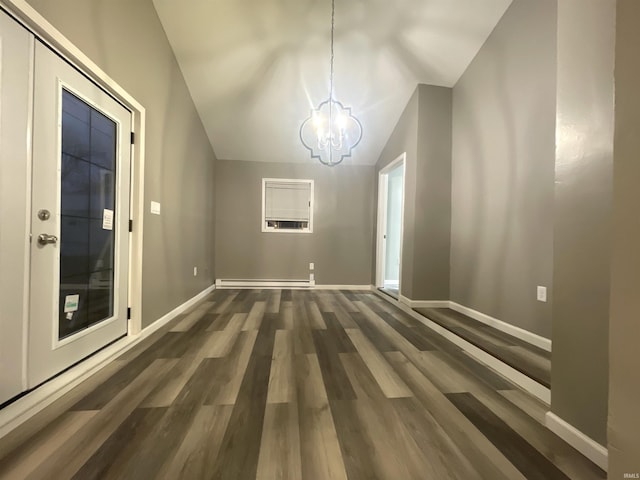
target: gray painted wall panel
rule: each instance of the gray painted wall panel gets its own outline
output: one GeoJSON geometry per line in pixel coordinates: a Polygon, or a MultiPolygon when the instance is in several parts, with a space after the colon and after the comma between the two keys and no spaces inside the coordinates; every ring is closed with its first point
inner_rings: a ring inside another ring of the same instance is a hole
{"type": "Polygon", "coordinates": [[[380,170],[406,151],[404,222],[401,281],[401,295],[413,300],[449,300],[449,271],[451,156],[451,89],[427,85],[418,85],[399,120],[376,165],[376,177],[380,170]]]}
{"type": "Polygon", "coordinates": [[[450,270],[451,208],[452,104],[452,89],[419,84],[418,153],[415,206],[414,250],[413,265],[414,263],[412,300],[449,300],[450,270]]]}
{"type": "Polygon", "coordinates": [[[217,214],[216,269],[218,279],[248,279],[252,280],[283,279],[309,279],[309,262],[315,262],[315,283],[327,285],[369,285],[371,277],[371,259],[373,248],[373,192],[374,166],[348,166],[348,161],[335,167],[327,167],[311,160],[306,164],[275,163],[219,160],[217,164],[216,195],[217,214]],[[261,228],[261,208],[262,178],[314,179],[315,198],[313,233],[262,233],[261,228]]]}
{"type": "Polygon", "coordinates": [[[162,216],[145,214],[144,225],[143,292],[143,328],[212,284],[215,278],[214,265],[214,237],[215,221],[213,201],[214,164],[215,157],[170,46],[150,0],[111,0],[107,2],[98,0],[28,0],[30,4],[145,107],[147,115],[145,180],[145,203],[148,207],[151,199],[162,203],[162,216]],[[199,267],[199,276],[193,277],[193,266],[199,267]]]}
{"type": "Polygon", "coordinates": [[[612,176],[613,156],[615,8],[616,0],[560,0],[558,11],[558,75],[557,136],[554,223],[554,265],[552,381],[552,411],[561,418],[601,444],[606,445],[608,394],[608,344],[610,272],[612,176]]]}
{"type": "Polygon", "coordinates": [[[640,219],[637,207],[640,203],[640,190],[637,183],[640,178],[640,163],[637,158],[640,147],[640,136],[637,129],[640,124],[640,95],[637,88],[640,83],[640,59],[637,54],[640,43],[640,3],[635,0],[617,0],[615,82],[616,100],[614,158],[613,244],[610,332],[609,346],[610,356],[608,448],[609,446],[609,478],[624,478],[624,473],[637,473],[640,469],[640,417],[638,413],[638,400],[640,396],[640,384],[638,370],[638,346],[640,342],[640,323],[638,319],[640,308],[640,219]]]}
{"type": "Polygon", "coordinates": [[[451,300],[547,338],[551,336],[551,303],[536,302],[536,286],[541,285],[552,291],[553,247],[553,201],[555,126],[556,49],[556,0],[515,0],[463,76],[453,90],[451,300]]]}
{"type": "MultiPolygon", "coordinates": [[[[401,155],[406,152],[405,179],[404,226],[402,250],[402,258],[400,286],[402,295],[413,299],[413,273],[415,217],[415,199],[417,171],[418,140],[418,111],[419,103],[418,88],[409,100],[401,116],[384,148],[376,165],[375,182],[376,194],[374,202],[377,216],[377,206],[378,202],[377,193],[378,172],[401,155]]],[[[374,248],[373,255],[373,266],[371,283],[375,285],[376,260],[374,248]]],[[[374,224],[374,238],[378,227],[374,224]]]]}

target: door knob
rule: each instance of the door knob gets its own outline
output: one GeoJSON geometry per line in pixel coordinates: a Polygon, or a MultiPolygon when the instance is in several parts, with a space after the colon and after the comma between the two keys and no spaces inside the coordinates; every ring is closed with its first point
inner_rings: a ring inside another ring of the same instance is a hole
{"type": "Polygon", "coordinates": [[[49,244],[56,244],[58,239],[55,235],[44,234],[40,234],[39,236],[38,234],[38,244],[42,246],[49,244]]]}

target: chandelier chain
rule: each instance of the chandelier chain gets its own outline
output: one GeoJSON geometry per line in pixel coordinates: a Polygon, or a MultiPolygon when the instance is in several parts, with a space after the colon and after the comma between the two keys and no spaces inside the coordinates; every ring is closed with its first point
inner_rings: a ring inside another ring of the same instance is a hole
{"type": "MultiPolygon", "coordinates": [[[[333,88],[334,66],[334,37],[335,15],[335,0],[332,0],[331,32],[330,45],[330,91],[329,114],[329,118],[330,140],[331,138],[331,131],[333,123],[333,103],[334,93],[333,88]]],[[[333,150],[330,146],[329,150],[329,154],[330,162],[333,163],[333,150]]]]}
{"type": "Polygon", "coordinates": [[[346,158],[351,157],[352,150],[357,146],[362,138],[362,123],[351,113],[351,109],[334,99],[334,48],[335,26],[335,0],[331,0],[330,64],[329,98],[319,104],[317,108],[312,110],[311,116],[306,119],[301,125],[299,135],[303,145],[309,150],[312,158],[316,158],[323,164],[329,166],[336,166],[346,158]]]}
{"type": "Polygon", "coordinates": [[[333,98],[333,84],[334,62],[334,36],[335,14],[335,0],[332,0],[332,6],[331,29],[330,52],[330,98],[333,98]]]}

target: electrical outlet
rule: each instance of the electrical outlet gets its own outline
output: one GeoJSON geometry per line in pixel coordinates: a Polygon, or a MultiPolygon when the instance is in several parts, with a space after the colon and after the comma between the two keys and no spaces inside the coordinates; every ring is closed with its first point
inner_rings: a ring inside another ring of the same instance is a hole
{"type": "Polygon", "coordinates": [[[542,302],[546,302],[547,300],[547,288],[543,286],[538,286],[537,289],[537,300],[542,302]]]}
{"type": "Polygon", "coordinates": [[[312,262],[313,263],[309,263],[309,270],[314,270],[314,263],[312,262]]]}
{"type": "Polygon", "coordinates": [[[153,214],[160,215],[161,213],[161,205],[159,202],[151,201],[150,212],[153,214]]]}
{"type": "Polygon", "coordinates": [[[309,275],[309,279],[310,281],[314,281],[315,279],[315,277],[313,273],[310,273],[309,275]]]}
{"type": "Polygon", "coordinates": [[[193,271],[193,275],[196,276],[197,276],[198,270],[197,266],[194,266],[193,271]]]}

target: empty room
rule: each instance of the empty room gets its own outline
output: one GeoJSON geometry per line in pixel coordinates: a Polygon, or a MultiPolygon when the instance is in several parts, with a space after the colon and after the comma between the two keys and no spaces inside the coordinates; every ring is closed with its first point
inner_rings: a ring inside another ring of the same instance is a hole
{"type": "Polygon", "coordinates": [[[298,0],[0,0],[0,479],[176,479],[269,480],[640,479],[640,359],[640,188],[640,93],[640,3],[634,0],[298,0]]]}

